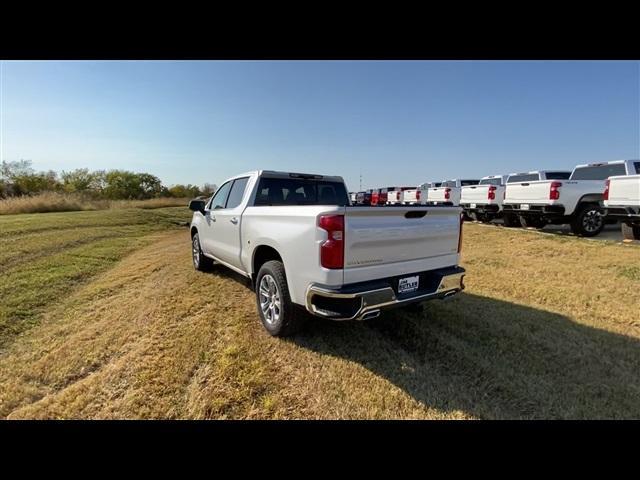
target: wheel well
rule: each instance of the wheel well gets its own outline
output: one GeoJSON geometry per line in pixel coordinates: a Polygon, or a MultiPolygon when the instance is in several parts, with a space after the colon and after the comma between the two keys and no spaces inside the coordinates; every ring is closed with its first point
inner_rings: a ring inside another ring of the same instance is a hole
{"type": "Polygon", "coordinates": [[[190,235],[191,233],[191,238],[193,238],[193,236],[197,233],[197,229],[194,225],[192,228],[191,226],[190,235]]]}
{"type": "Polygon", "coordinates": [[[275,260],[282,261],[280,254],[274,248],[265,245],[261,245],[255,249],[253,257],[252,270],[252,279],[254,282],[258,272],[262,265],[268,261],[275,260]]]}
{"type": "Polygon", "coordinates": [[[585,204],[589,204],[594,203],[599,204],[600,201],[604,199],[602,194],[587,194],[580,198],[576,206],[576,211],[580,208],[585,204]]]}

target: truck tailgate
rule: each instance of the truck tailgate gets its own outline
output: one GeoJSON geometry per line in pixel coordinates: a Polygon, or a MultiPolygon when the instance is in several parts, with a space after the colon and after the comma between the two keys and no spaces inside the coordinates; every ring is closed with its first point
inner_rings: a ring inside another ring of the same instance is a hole
{"type": "Polygon", "coordinates": [[[443,187],[437,187],[433,188],[429,188],[428,191],[427,195],[428,201],[440,202],[444,202],[446,201],[444,197],[445,192],[445,188],[443,187]]]}
{"type": "Polygon", "coordinates": [[[346,208],[345,219],[345,252],[344,283],[347,284],[457,265],[458,261],[458,244],[461,208],[455,207],[413,207],[361,208],[346,208]]]}
{"type": "Polygon", "coordinates": [[[484,204],[488,202],[488,191],[489,185],[474,185],[472,186],[465,186],[461,188],[461,196],[460,203],[479,203],[484,204]]]}
{"type": "Polygon", "coordinates": [[[610,177],[609,196],[607,204],[613,206],[617,205],[622,206],[640,206],[640,175],[631,175],[627,176],[620,176],[610,177]]]}
{"type": "Polygon", "coordinates": [[[549,196],[551,180],[540,180],[521,183],[513,183],[507,184],[504,202],[507,203],[550,203],[549,196]]]}

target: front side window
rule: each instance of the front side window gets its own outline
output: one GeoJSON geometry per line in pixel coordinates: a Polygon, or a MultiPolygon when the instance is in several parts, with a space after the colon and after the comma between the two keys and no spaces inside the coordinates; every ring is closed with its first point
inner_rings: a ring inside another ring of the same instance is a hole
{"type": "Polygon", "coordinates": [[[611,176],[626,175],[625,166],[622,162],[617,164],[608,164],[596,166],[591,166],[576,168],[570,178],[572,180],[604,180],[611,176]]]}
{"type": "Polygon", "coordinates": [[[229,209],[234,208],[240,205],[242,201],[249,177],[245,177],[234,180],[233,185],[231,188],[228,199],[226,203],[226,208],[229,209]]]}
{"type": "Polygon", "coordinates": [[[209,209],[213,210],[225,208],[225,206],[227,199],[232,183],[233,182],[229,181],[221,186],[217,191],[213,197],[209,209]]]}

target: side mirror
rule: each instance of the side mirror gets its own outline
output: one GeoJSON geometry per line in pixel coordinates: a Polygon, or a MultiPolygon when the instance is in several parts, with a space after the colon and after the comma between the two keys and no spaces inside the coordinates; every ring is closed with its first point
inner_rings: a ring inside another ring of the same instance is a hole
{"type": "Polygon", "coordinates": [[[193,211],[197,211],[203,214],[204,214],[205,205],[205,201],[204,200],[194,199],[189,202],[189,204],[188,208],[193,211]]]}

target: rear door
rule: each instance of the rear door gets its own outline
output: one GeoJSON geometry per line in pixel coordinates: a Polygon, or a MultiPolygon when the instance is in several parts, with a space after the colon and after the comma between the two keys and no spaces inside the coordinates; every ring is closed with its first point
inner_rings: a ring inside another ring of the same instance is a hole
{"type": "Polygon", "coordinates": [[[346,208],[345,219],[345,254],[344,283],[351,283],[417,272],[456,265],[458,261],[458,240],[460,224],[460,209],[456,207],[401,207],[385,209],[356,208],[346,208]]]}

